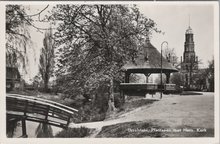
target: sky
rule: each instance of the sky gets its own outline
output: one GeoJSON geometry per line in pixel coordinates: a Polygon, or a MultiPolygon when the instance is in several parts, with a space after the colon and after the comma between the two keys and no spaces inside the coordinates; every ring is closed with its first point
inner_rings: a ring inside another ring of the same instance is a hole
{"type": "Polygon", "coordinates": [[[151,38],[151,42],[160,52],[161,46],[162,41],[168,41],[168,48],[174,48],[180,62],[180,57],[183,56],[185,36],[186,29],[190,26],[192,29],[194,34],[195,52],[201,62],[200,67],[207,67],[208,61],[212,59],[214,54],[214,12],[213,5],[208,4],[204,5],[200,4],[184,4],[178,5],[174,4],[168,5],[150,5],[144,4],[138,6],[143,14],[147,17],[155,21],[157,28],[165,33],[163,36],[163,34],[153,33],[152,40],[151,38]]]}
{"type": "MultiPolygon", "coordinates": [[[[157,25],[155,26],[165,34],[153,33],[151,40],[151,42],[160,52],[161,46],[162,41],[168,41],[168,48],[174,48],[180,62],[180,57],[183,56],[185,36],[185,32],[189,25],[192,29],[194,34],[195,52],[199,59],[203,63],[199,65],[202,68],[207,67],[209,61],[213,58],[214,52],[214,10],[213,5],[209,4],[200,4],[202,3],[195,4],[191,4],[183,3],[180,5],[170,3],[162,4],[148,4],[146,3],[142,4],[137,5],[142,13],[148,18],[154,20],[157,25]]],[[[40,51],[43,46],[43,42],[44,34],[37,31],[33,28],[30,28],[30,32],[33,43],[32,49],[35,51],[29,52],[29,57],[31,57],[30,61],[30,65],[28,73],[26,77],[32,78],[37,74],[38,70],[38,63],[39,59],[40,51]],[[35,56],[35,59],[32,58],[35,56]]],[[[29,10],[27,13],[32,14],[36,13],[43,9],[47,5],[33,6],[28,6],[29,10]]],[[[42,23],[38,23],[37,26],[45,28],[49,24],[42,23]]],[[[49,10],[53,7],[51,6],[47,10],[49,10]]],[[[42,15],[46,14],[48,12],[46,11],[42,15]]]]}

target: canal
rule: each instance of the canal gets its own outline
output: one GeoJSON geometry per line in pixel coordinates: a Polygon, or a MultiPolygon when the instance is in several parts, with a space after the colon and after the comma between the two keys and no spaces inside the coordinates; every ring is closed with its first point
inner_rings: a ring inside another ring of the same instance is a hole
{"type": "MultiPolygon", "coordinates": [[[[36,131],[38,127],[40,124],[40,123],[30,121],[26,121],[26,126],[28,138],[36,138],[36,131]]],[[[15,130],[14,135],[13,137],[16,138],[22,136],[22,129],[21,122],[18,122],[18,125],[15,130]]],[[[51,126],[53,135],[54,137],[58,132],[62,131],[62,128],[57,127],[53,126],[51,126]]]]}

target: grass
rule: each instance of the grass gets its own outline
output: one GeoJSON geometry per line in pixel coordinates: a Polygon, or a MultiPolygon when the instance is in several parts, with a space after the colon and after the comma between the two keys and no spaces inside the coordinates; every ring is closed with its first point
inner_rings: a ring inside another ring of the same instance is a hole
{"type": "Polygon", "coordinates": [[[55,137],[60,138],[81,138],[89,136],[91,133],[91,131],[94,131],[91,129],[89,129],[85,127],[81,127],[79,128],[70,128],[63,130],[57,134],[56,133],[55,137]]]}
{"type": "Polygon", "coordinates": [[[131,122],[121,123],[113,125],[103,127],[99,134],[95,137],[105,137],[120,138],[132,138],[149,137],[163,137],[163,133],[159,132],[152,132],[150,133],[146,131],[140,131],[142,130],[146,130],[150,128],[159,128],[159,126],[155,125],[154,125],[150,122],[142,122],[138,121],[136,122],[131,122]],[[132,130],[136,130],[137,131],[132,131],[132,130]]]}
{"type": "Polygon", "coordinates": [[[147,99],[142,98],[144,97],[134,97],[129,99],[119,108],[118,108],[116,112],[106,116],[106,119],[111,120],[109,119],[114,119],[121,116],[122,115],[129,112],[134,110],[140,107],[145,106],[149,106],[155,102],[159,100],[147,99]]]}
{"type": "Polygon", "coordinates": [[[208,128],[205,132],[203,131],[198,132],[197,129],[198,128],[187,126],[182,126],[175,128],[166,127],[162,127],[154,123],[154,121],[147,121],[143,122],[139,121],[134,121],[136,122],[131,122],[121,123],[113,125],[103,127],[102,129],[96,137],[101,138],[105,137],[118,138],[134,138],[153,137],[155,138],[160,137],[214,137],[214,129],[208,128]],[[186,131],[186,129],[189,130],[194,130],[192,131],[186,131]],[[181,130],[179,131],[174,131],[174,129],[177,130],[181,130]]]}
{"type": "Polygon", "coordinates": [[[153,103],[156,101],[157,101],[159,100],[147,99],[140,98],[138,99],[134,99],[127,102],[123,105],[122,109],[127,110],[132,110],[137,108],[140,107],[152,104],[153,103]]]}

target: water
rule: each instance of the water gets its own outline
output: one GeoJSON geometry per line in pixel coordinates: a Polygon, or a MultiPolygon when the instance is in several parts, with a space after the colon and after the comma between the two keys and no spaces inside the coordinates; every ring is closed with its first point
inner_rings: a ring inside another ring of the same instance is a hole
{"type": "MultiPolygon", "coordinates": [[[[35,132],[40,123],[28,121],[26,121],[26,129],[28,137],[29,138],[36,138],[36,136],[35,132]]],[[[13,137],[17,138],[18,137],[22,136],[22,126],[20,121],[16,129],[13,137]]],[[[58,132],[62,131],[62,128],[57,127],[53,126],[50,127],[52,127],[53,135],[54,137],[58,132]]]]}

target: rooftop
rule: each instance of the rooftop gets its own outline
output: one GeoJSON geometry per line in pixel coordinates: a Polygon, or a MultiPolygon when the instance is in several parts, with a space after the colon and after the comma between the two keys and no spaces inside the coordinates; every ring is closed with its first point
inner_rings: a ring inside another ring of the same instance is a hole
{"type": "MultiPolygon", "coordinates": [[[[146,40],[146,42],[139,50],[136,58],[132,61],[127,62],[122,68],[125,71],[131,71],[135,73],[149,73],[147,72],[156,73],[160,73],[161,71],[161,53],[151,44],[149,40],[146,40]]],[[[162,71],[163,73],[168,72],[177,72],[178,70],[172,66],[172,64],[167,61],[168,60],[163,57],[162,58],[162,71]]]]}
{"type": "Polygon", "coordinates": [[[186,31],[186,34],[193,34],[192,27],[191,29],[190,25],[186,31]]]}

